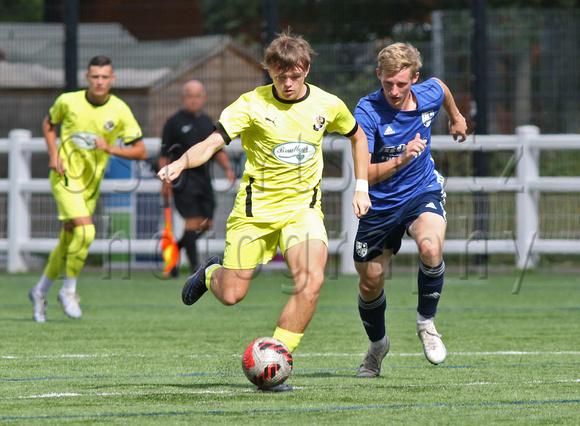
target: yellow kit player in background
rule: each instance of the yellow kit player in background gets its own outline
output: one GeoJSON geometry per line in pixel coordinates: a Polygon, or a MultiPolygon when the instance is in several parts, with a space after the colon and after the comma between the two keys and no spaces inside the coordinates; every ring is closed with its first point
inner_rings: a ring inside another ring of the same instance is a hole
{"type": "MultiPolygon", "coordinates": [[[[243,95],[223,111],[213,134],[187,151],[177,160],[160,170],[158,175],[161,180],[174,181],[184,169],[198,166],[209,160],[215,152],[239,136],[247,156],[247,160],[233,210],[228,218],[225,250],[223,264],[218,256],[210,256],[184,284],[182,295],[185,304],[192,305],[209,289],[223,305],[233,305],[241,301],[247,293],[255,268],[270,261],[280,246],[294,282],[294,290],[279,317],[274,336],[292,351],[297,347],[314,313],[323,282],[328,250],[322,211],[320,187],[323,167],[322,140],[325,132],[335,132],[345,135],[351,140],[357,186],[353,201],[354,213],[360,217],[370,208],[367,177],[368,153],[366,136],[346,106],[339,98],[305,82],[310,66],[312,50],[307,41],[286,31],[273,41],[266,50],[263,64],[274,84],[263,86],[243,95]]],[[[291,387],[283,383],[276,391],[289,391],[291,387]]]]}
{"type": "Polygon", "coordinates": [[[92,218],[99,195],[100,186],[109,157],[113,155],[127,159],[142,160],[148,157],[142,139],[142,132],[131,111],[126,104],[110,92],[115,76],[110,59],[104,56],[96,56],[89,62],[86,74],[89,89],[65,93],[58,97],[43,122],[43,130],[49,154],[50,179],[53,195],[58,206],[58,217],[63,223],[58,244],[50,255],[43,274],[36,286],[30,290],[29,296],[34,308],[33,319],[38,322],[46,322],[46,297],[56,279],[64,272],[64,283],[57,297],[67,315],[73,318],[81,318],[82,314],[79,304],[80,299],[76,293],[77,278],[85,262],[89,248],[95,236],[95,229],[92,218]],[[58,124],[61,124],[60,145],[56,145],[58,124]],[[122,140],[122,146],[115,146],[117,140],[122,140]]]}

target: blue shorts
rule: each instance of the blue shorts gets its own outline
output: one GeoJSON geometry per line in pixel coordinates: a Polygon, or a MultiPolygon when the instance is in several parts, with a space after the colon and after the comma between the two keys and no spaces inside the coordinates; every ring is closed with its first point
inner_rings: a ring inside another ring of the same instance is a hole
{"type": "Polygon", "coordinates": [[[427,192],[410,200],[398,210],[394,212],[371,211],[360,219],[354,246],[354,253],[353,257],[356,262],[367,262],[381,255],[385,250],[393,249],[393,254],[397,254],[401,246],[402,239],[409,226],[424,212],[432,212],[440,215],[446,221],[446,213],[444,209],[445,199],[441,192],[427,192]]]}

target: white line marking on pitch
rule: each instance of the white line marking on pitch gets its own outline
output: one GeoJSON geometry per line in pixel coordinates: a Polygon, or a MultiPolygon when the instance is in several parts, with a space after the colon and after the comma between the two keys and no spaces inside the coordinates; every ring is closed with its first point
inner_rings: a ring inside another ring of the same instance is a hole
{"type": "MultiPolygon", "coordinates": [[[[34,395],[24,395],[9,397],[0,397],[0,400],[30,399],[77,397],[100,397],[123,396],[131,396],[144,395],[148,396],[157,395],[179,395],[202,394],[219,394],[223,395],[256,392],[254,388],[249,388],[242,390],[224,390],[220,391],[206,390],[183,392],[116,392],[94,393],[57,393],[34,395]]],[[[455,383],[435,384],[431,383],[425,384],[416,384],[394,385],[391,387],[398,388],[445,386],[493,386],[511,384],[511,382],[468,382],[466,383],[455,383]]],[[[330,389],[344,389],[365,387],[362,385],[337,385],[335,386],[330,385],[326,386],[294,386],[294,389],[306,390],[315,389],[313,390],[330,389]]],[[[544,381],[537,380],[520,382],[520,384],[540,384],[563,383],[579,383],[580,379],[566,380],[544,381]]]]}
{"type": "MultiPolygon", "coordinates": [[[[31,359],[48,359],[89,358],[126,357],[128,358],[133,357],[146,358],[167,356],[177,358],[181,357],[190,358],[209,358],[232,357],[241,357],[241,354],[224,354],[220,355],[216,354],[173,354],[164,355],[154,354],[152,355],[138,354],[64,354],[62,355],[46,355],[24,356],[10,356],[8,355],[0,356],[0,359],[10,360],[31,359]]],[[[505,355],[513,355],[517,356],[524,355],[580,355],[580,351],[491,351],[487,352],[448,352],[448,355],[459,356],[505,355]]],[[[309,353],[303,354],[298,353],[293,356],[295,357],[357,357],[364,356],[364,353],[309,353]]],[[[410,356],[424,356],[423,352],[411,353],[396,353],[389,352],[389,358],[399,356],[403,357],[410,356]]]]}
{"type": "Polygon", "coordinates": [[[36,395],[24,395],[9,397],[0,397],[0,400],[25,399],[59,398],[70,397],[102,397],[117,396],[156,395],[171,395],[194,394],[236,394],[242,392],[255,392],[254,388],[253,389],[240,390],[232,391],[227,390],[219,391],[212,391],[208,390],[184,392],[118,392],[96,393],[56,393],[36,395]]]}

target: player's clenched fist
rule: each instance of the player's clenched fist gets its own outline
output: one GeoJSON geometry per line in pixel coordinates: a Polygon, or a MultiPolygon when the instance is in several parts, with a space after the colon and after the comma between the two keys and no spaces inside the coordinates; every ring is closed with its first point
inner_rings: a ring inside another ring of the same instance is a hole
{"type": "Polygon", "coordinates": [[[355,215],[359,218],[367,214],[369,209],[371,206],[371,202],[367,192],[360,192],[356,191],[353,200],[353,206],[355,215]]]}
{"type": "Polygon", "coordinates": [[[184,168],[180,159],[160,169],[160,170],[157,174],[158,178],[162,181],[169,182],[173,181],[180,175],[184,168]]]}
{"type": "Polygon", "coordinates": [[[408,142],[405,151],[403,159],[403,165],[407,165],[412,159],[418,156],[425,150],[426,146],[426,140],[422,139],[420,133],[416,133],[416,135],[414,139],[408,142]]]}

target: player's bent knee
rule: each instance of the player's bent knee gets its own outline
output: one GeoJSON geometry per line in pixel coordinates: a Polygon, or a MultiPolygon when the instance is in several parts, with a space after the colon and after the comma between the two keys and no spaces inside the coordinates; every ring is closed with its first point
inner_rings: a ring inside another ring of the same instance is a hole
{"type": "Polygon", "coordinates": [[[384,286],[385,278],[385,272],[381,269],[377,269],[373,271],[369,269],[362,269],[362,267],[359,271],[359,289],[363,292],[373,292],[377,290],[381,290],[384,286]]]}
{"type": "Polygon", "coordinates": [[[222,304],[226,306],[232,306],[238,303],[243,300],[247,292],[238,290],[240,289],[233,288],[226,291],[222,292],[221,297],[218,297],[222,304]]]}
{"type": "Polygon", "coordinates": [[[427,240],[423,240],[419,245],[419,251],[421,259],[425,264],[432,264],[436,265],[440,263],[440,260],[442,256],[442,247],[439,243],[427,240]]]}
{"type": "Polygon", "coordinates": [[[225,306],[231,306],[235,305],[240,302],[244,298],[238,298],[227,295],[225,295],[221,298],[220,299],[221,303],[225,306]]]}
{"type": "Polygon", "coordinates": [[[224,268],[220,268],[216,271],[216,275],[212,275],[212,283],[211,290],[215,297],[224,305],[231,306],[236,304],[243,300],[247,293],[250,285],[253,274],[253,270],[236,270],[224,268]]]}
{"type": "Polygon", "coordinates": [[[91,244],[94,241],[96,232],[93,224],[87,224],[89,225],[78,226],[74,227],[72,232],[73,236],[71,243],[69,247],[69,252],[75,254],[78,252],[88,251],[91,244]]]}
{"type": "Polygon", "coordinates": [[[359,292],[362,294],[367,294],[374,293],[382,289],[382,286],[380,282],[376,281],[360,280],[359,283],[359,292]]]}
{"type": "Polygon", "coordinates": [[[324,282],[324,271],[319,271],[315,272],[311,272],[308,277],[308,280],[310,284],[311,282],[313,288],[320,290],[324,282]]]}
{"type": "Polygon", "coordinates": [[[324,272],[308,272],[301,275],[294,280],[294,293],[301,293],[305,294],[308,293],[315,297],[320,293],[322,286],[324,282],[324,272]]]}
{"type": "Polygon", "coordinates": [[[77,277],[83,267],[91,244],[95,237],[95,228],[93,224],[86,224],[88,225],[76,226],[73,231],[73,235],[70,243],[67,249],[66,264],[65,270],[68,277],[77,277]]]}

